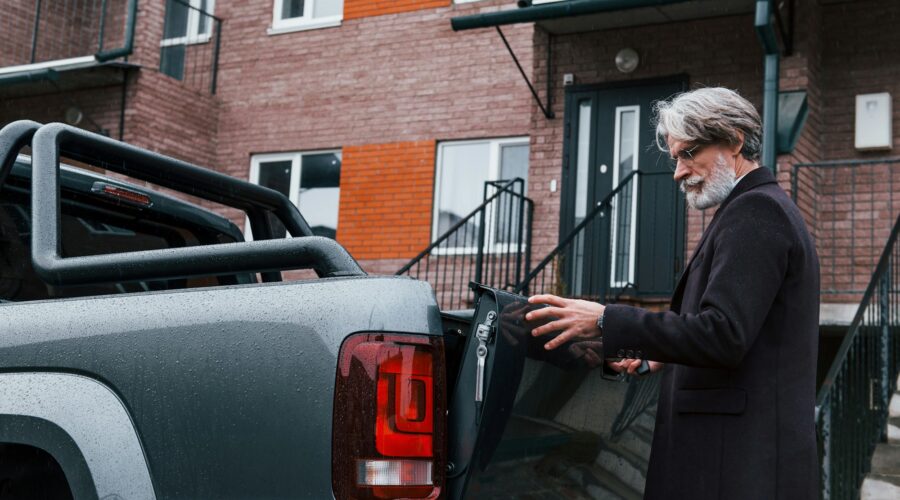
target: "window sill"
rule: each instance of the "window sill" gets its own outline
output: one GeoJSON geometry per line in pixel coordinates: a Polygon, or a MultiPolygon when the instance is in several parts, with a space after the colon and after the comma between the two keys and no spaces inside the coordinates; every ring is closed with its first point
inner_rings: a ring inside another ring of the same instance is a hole
{"type": "Polygon", "coordinates": [[[167,39],[163,39],[160,44],[161,47],[180,45],[195,45],[209,43],[211,39],[211,35],[196,35],[198,36],[173,38],[167,39]]]}
{"type": "Polygon", "coordinates": [[[332,17],[298,23],[289,23],[276,24],[266,30],[269,36],[295,32],[335,27],[341,26],[342,22],[342,17],[332,17]]]}

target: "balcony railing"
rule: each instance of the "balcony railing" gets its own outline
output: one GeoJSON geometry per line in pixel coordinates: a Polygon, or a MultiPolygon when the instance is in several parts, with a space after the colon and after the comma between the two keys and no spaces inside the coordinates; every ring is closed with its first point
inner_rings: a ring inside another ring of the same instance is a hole
{"type": "Polygon", "coordinates": [[[163,36],[160,45],[160,72],[183,82],[187,86],[196,90],[212,94],[216,93],[218,63],[222,20],[206,11],[208,0],[185,1],[181,0],[167,0],[163,36]]]}
{"type": "Polygon", "coordinates": [[[852,500],[858,498],[861,484],[870,467],[872,454],[877,443],[885,438],[889,402],[900,370],[900,247],[897,243],[900,221],[898,216],[863,296],[858,310],[818,393],[816,417],[819,438],[822,479],[822,499],[852,500]]]}
{"type": "Polygon", "coordinates": [[[473,281],[492,287],[510,290],[528,274],[530,263],[531,232],[533,208],[532,200],[524,196],[524,181],[518,178],[507,181],[489,181],[485,183],[482,203],[466,216],[456,221],[448,221],[450,227],[427,248],[398,271],[396,275],[407,275],[430,282],[434,288],[442,310],[472,308],[474,296],[468,285],[473,281]]]}
{"type": "Polygon", "coordinates": [[[127,56],[132,50],[137,0],[12,0],[3,4],[3,13],[0,17],[0,30],[3,34],[0,53],[0,75],[44,69],[58,66],[91,63],[127,56]]]}
{"type": "Polygon", "coordinates": [[[862,295],[900,208],[900,158],[857,161],[836,161],[794,165],[792,173],[792,197],[801,209],[816,240],[820,262],[822,299],[829,302],[858,303],[862,295]]]}

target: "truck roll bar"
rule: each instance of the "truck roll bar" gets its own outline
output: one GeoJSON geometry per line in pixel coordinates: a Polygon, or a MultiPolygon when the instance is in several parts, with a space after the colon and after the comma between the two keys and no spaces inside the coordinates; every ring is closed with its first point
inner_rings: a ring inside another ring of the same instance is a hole
{"type": "Polygon", "coordinates": [[[0,179],[9,171],[18,151],[32,139],[32,258],[35,271],[47,284],[62,285],[177,278],[181,277],[252,272],[268,273],[290,269],[313,269],[321,277],[366,275],[358,264],[340,244],[328,238],[313,236],[309,226],[289,199],[276,191],[61,123],[54,123],[41,126],[35,122],[19,121],[0,129],[0,179]],[[294,238],[208,245],[79,257],[61,257],[60,252],[60,205],[59,172],[61,150],[68,157],[172,189],[243,210],[266,237],[272,238],[266,212],[276,215],[294,238]]]}

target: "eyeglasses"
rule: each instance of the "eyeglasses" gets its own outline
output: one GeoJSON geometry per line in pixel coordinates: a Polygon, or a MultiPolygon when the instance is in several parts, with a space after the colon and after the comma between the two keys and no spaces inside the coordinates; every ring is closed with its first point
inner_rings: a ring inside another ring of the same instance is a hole
{"type": "Polygon", "coordinates": [[[679,151],[672,158],[673,162],[670,167],[674,170],[676,168],[678,160],[680,160],[685,163],[689,165],[693,163],[696,154],[706,145],[704,144],[696,144],[690,148],[686,148],[679,151]]]}

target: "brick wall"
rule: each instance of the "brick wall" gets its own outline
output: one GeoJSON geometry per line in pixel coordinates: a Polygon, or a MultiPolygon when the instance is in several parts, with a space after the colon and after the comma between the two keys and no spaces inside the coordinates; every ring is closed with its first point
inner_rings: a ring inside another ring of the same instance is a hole
{"type": "Polygon", "coordinates": [[[451,0],[350,0],[344,0],[344,20],[384,15],[410,12],[414,11],[444,7],[451,5],[451,0]]]}
{"type": "MultiPolygon", "coordinates": [[[[657,25],[552,36],[553,66],[553,100],[557,118],[547,120],[536,106],[532,108],[531,156],[529,193],[535,201],[535,256],[540,259],[557,243],[561,190],[552,193],[549,188],[551,180],[562,181],[563,107],[565,92],[562,82],[564,73],[574,74],[576,85],[636,80],[687,74],[691,88],[706,86],[723,86],[736,89],[759,107],[762,100],[762,54],[753,25],[753,16],[745,15],[683,22],[671,25],[657,25]],[[641,64],[633,73],[625,75],[617,70],[614,63],[615,54],[624,47],[634,48],[641,55],[641,64]]],[[[545,54],[548,34],[540,32],[535,35],[534,72],[538,90],[546,87],[545,54]]],[[[687,233],[688,253],[695,246],[703,229],[712,217],[712,210],[702,211],[689,211],[687,233]]]]}
{"type": "Polygon", "coordinates": [[[337,239],[358,259],[411,258],[427,247],[430,241],[435,157],[435,141],[420,141],[344,147],[341,174],[341,190],[337,239]]]}
{"type": "MultiPolygon", "coordinates": [[[[527,135],[531,118],[530,93],[497,34],[492,29],[458,33],[450,29],[450,17],[509,4],[504,0],[491,0],[469,4],[452,5],[446,0],[443,7],[354,19],[346,17],[340,27],[295,32],[271,36],[265,32],[272,18],[271,0],[217,3],[217,14],[225,19],[221,51],[218,98],[220,103],[216,168],[233,176],[247,179],[251,156],[259,153],[337,149],[344,149],[341,204],[352,203],[357,194],[347,194],[352,187],[362,197],[381,188],[378,184],[352,186],[352,147],[372,145],[527,135]]],[[[427,246],[430,237],[422,232],[410,243],[393,246],[398,255],[388,255],[383,247],[371,251],[350,240],[354,254],[377,267],[372,259],[413,255],[427,246]]],[[[504,30],[520,59],[530,65],[533,27],[524,24],[504,30]]],[[[428,199],[416,199],[398,210],[428,219],[429,232],[434,162],[431,158],[427,177],[420,178],[428,199]]],[[[373,236],[393,228],[368,225],[357,228],[373,236]]],[[[338,226],[338,239],[345,239],[343,211],[338,226]]],[[[397,165],[399,179],[403,177],[404,167],[397,165]]],[[[243,225],[241,217],[232,219],[243,225]]]]}

